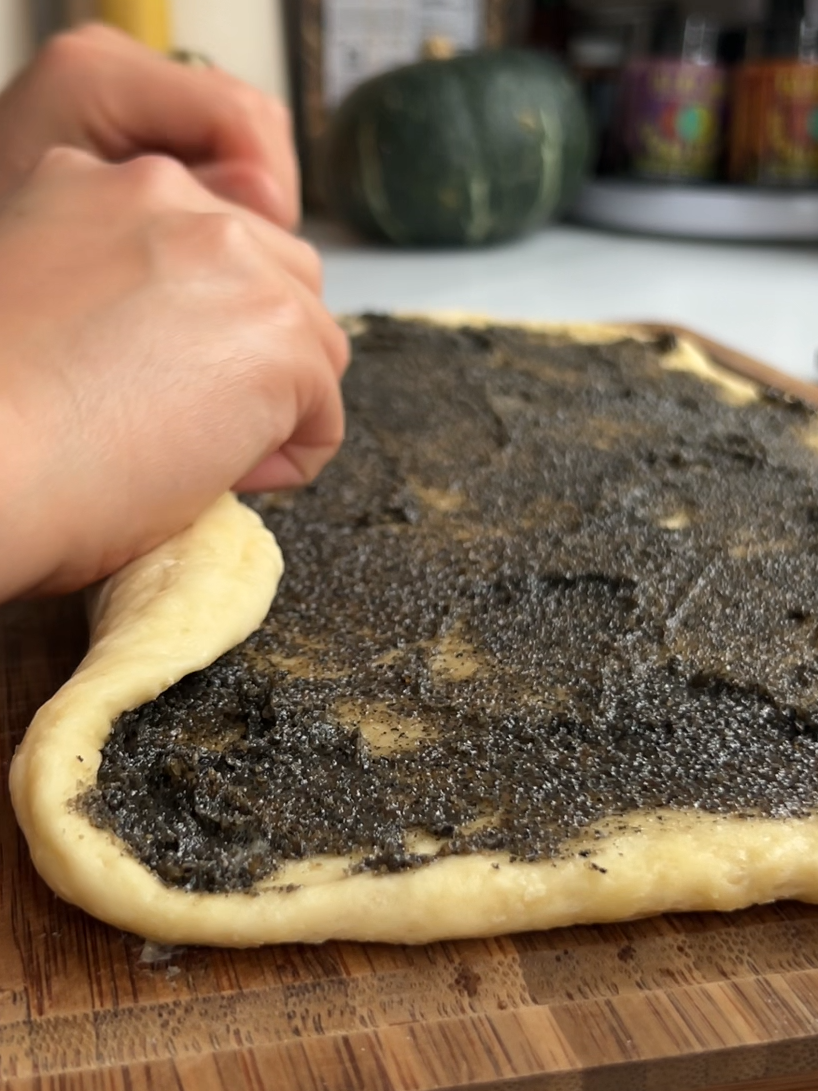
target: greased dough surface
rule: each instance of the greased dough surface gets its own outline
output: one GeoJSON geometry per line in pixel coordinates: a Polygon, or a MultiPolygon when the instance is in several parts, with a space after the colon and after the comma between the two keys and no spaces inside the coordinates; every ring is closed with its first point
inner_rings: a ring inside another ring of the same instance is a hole
{"type": "MultiPolygon", "coordinates": [[[[333,938],[410,942],[627,918],[671,910],[726,910],[781,897],[818,901],[818,820],[812,817],[791,820],[714,816],[692,812],[636,813],[618,821],[593,842],[593,868],[579,855],[534,863],[510,863],[503,854],[447,857],[422,868],[393,875],[347,874],[344,858],[318,858],[293,865],[248,893],[194,894],[166,886],[134,859],[111,834],[91,826],[71,802],[95,779],[100,750],[117,715],[151,699],[187,673],[204,667],[251,632],[264,617],[281,575],[281,559],[274,541],[255,515],[231,497],[224,497],[189,529],[106,582],[94,607],[91,649],[75,675],[36,716],[14,760],[11,779],[13,802],[39,872],[61,896],[113,924],[162,942],[242,945],[333,938]],[[284,894],[280,885],[298,880],[300,888],[284,894]]],[[[689,366],[714,383],[728,401],[755,397],[753,386],[720,371],[685,346],[667,366],[689,366]]],[[[593,328],[573,331],[577,339],[599,340],[605,331],[593,328]]]]}

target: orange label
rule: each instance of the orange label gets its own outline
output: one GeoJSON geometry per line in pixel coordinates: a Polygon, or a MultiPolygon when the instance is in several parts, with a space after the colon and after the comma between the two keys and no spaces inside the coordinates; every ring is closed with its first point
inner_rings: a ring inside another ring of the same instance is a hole
{"type": "Polygon", "coordinates": [[[737,73],[731,134],[730,174],[735,181],[776,184],[812,184],[818,181],[818,66],[791,63],[767,62],[748,66],[737,73]]]}

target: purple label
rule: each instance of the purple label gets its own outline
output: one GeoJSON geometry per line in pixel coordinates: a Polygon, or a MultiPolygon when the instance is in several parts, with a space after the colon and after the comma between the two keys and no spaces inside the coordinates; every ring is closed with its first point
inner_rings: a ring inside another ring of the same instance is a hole
{"type": "Polygon", "coordinates": [[[653,59],[633,62],[623,72],[620,136],[628,170],[632,174],[647,178],[708,179],[716,173],[721,152],[727,82],[725,72],[719,67],[688,62],[653,59]]]}

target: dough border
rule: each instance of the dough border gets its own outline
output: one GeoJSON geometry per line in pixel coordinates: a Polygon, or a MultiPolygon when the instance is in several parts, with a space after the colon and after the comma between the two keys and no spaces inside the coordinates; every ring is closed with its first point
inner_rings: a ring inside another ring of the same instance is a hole
{"type": "MultiPolygon", "coordinates": [[[[786,820],[714,816],[694,811],[635,813],[607,821],[556,859],[532,863],[512,862],[503,853],[445,857],[420,868],[390,875],[348,874],[349,858],[318,858],[289,865],[248,892],[221,894],[191,893],[165,885],[109,832],[94,828],[72,803],[96,779],[101,749],[118,714],[152,699],[189,672],[205,667],[259,626],[274,596],[283,567],[278,546],[256,515],[231,496],[224,496],[186,530],[104,582],[92,605],[90,649],[70,681],[38,712],[12,762],[10,781],[14,807],[38,871],[57,894],[109,923],[161,943],[252,946],[276,942],[338,939],[409,943],[626,919],[672,911],[730,910],[782,898],[818,901],[818,817],[786,820]]],[[[662,361],[669,368],[688,368],[714,384],[714,393],[736,404],[758,397],[755,385],[712,363],[684,341],[662,361]]],[[[650,338],[637,327],[527,324],[530,328],[597,344],[629,335],[650,338]]],[[[448,324],[488,324],[489,319],[456,314],[418,317],[448,324]]]]}

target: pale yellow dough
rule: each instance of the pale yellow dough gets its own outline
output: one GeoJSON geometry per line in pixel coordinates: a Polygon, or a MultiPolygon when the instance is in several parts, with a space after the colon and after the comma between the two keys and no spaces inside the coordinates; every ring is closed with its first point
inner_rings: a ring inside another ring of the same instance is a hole
{"type": "MultiPolygon", "coordinates": [[[[290,865],[249,893],[199,894],[168,887],[137,861],[114,836],[91,826],[72,803],[95,780],[101,749],[118,714],[151,699],[186,674],[207,665],[259,626],[275,593],[282,568],[278,547],[256,516],[232,497],[224,497],[189,528],[106,582],[93,606],[91,648],[72,679],[36,715],[11,765],[12,799],[38,871],[59,895],[116,926],[166,944],[193,943],[241,946],[335,938],[411,943],[637,917],[672,910],[726,910],[786,897],[818,902],[818,820],[739,819],[684,812],[625,816],[574,847],[592,852],[539,863],[511,863],[501,855],[446,857],[421,868],[393,875],[348,874],[349,860],[322,858],[290,865]]],[[[685,344],[666,361],[668,367],[688,367],[714,383],[714,393],[736,403],[757,396],[752,384],[716,367],[685,344]]],[[[580,340],[599,341],[622,336],[622,327],[558,327],[559,331],[580,340]]]]}

